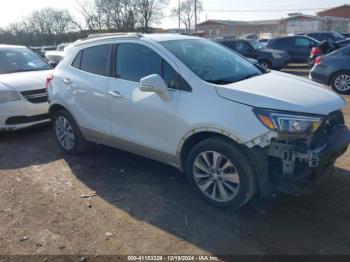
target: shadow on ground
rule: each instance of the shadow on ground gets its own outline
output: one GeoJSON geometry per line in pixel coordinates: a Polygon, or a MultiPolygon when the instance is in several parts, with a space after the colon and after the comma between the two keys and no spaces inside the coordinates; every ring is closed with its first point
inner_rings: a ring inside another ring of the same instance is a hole
{"type": "Polygon", "coordinates": [[[321,185],[313,195],[299,197],[286,197],[280,196],[268,199],[254,199],[250,204],[238,211],[222,210],[211,207],[196,196],[188,185],[185,175],[173,168],[148,159],[102,146],[95,147],[80,157],[72,157],[62,154],[56,145],[49,127],[0,135],[0,169],[16,169],[28,166],[46,164],[56,160],[64,159],[76,177],[111,205],[126,212],[136,219],[154,226],[202,249],[215,254],[250,253],[252,249],[269,254],[346,254],[350,249],[350,202],[350,190],[349,171],[337,168],[334,177],[325,184],[321,185]]]}

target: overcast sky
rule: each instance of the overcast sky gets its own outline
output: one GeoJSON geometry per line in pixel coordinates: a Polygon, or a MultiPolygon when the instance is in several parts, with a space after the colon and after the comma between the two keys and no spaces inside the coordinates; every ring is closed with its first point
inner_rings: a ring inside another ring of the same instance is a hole
{"type": "MultiPolygon", "coordinates": [[[[350,0],[264,0],[203,0],[204,11],[200,16],[200,21],[211,19],[250,20],[257,20],[278,19],[287,16],[288,13],[295,12],[302,12],[308,14],[313,14],[321,9],[346,4],[350,4],[350,0]]],[[[65,8],[69,9],[74,16],[79,16],[78,7],[75,0],[2,0],[0,10],[0,26],[7,26],[9,23],[14,22],[26,17],[33,10],[45,7],[65,8]]],[[[171,8],[177,6],[178,0],[170,0],[169,10],[165,10],[165,16],[161,24],[155,26],[166,28],[177,28],[177,21],[173,18],[169,17],[171,8]]]]}

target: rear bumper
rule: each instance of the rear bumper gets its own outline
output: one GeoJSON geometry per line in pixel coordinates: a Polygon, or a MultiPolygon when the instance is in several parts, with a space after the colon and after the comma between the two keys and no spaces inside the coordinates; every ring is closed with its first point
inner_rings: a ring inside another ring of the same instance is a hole
{"type": "MultiPolygon", "coordinates": [[[[282,193],[292,195],[308,194],[314,191],[315,187],[319,182],[324,180],[332,174],[336,160],[343,154],[345,153],[350,143],[350,132],[348,128],[344,126],[338,128],[326,141],[324,141],[325,145],[309,152],[316,152],[310,156],[310,161],[304,159],[304,161],[297,161],[293,173],[287,174],[283,173],[282,168],[282,160],[271,156],[268,149],[253,149],[254,153],[252,154],[254,159],[258,175],[260,190],[262,196],[269,196],[275,193],[282,193]]],[[[296,151],[296,154],[301,153],[296,151]]]]}
{"type": "Polygon", "coordinates": [[[310,79],[314,81],[323,84],[328,85],[330,84],[331,76],[333,75],[334,71],[330,68],[327,66],[320,64],[322,65],[314,65],[310,72],[310,79]]]}

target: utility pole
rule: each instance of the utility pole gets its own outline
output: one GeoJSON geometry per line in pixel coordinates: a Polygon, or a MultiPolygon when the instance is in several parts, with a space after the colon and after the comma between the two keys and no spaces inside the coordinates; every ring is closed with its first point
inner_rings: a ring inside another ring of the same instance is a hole
{"type": "Polygon", "coordinates": [[[180,34],[181,32],[181,0],[178,0],[178,30],[180,34]]]}
{"type": "Polygon", "coordinates": [[[194,4],[195,18],[195,33],[197,33],[197,0],[194,0],[194,4]]]}

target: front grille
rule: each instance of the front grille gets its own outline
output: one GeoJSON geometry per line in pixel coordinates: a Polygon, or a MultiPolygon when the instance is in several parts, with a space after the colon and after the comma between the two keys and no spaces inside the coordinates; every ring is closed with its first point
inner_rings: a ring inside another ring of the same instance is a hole
{"type": "Polygon", "coordinates": [[[46,89],[39,89],[35,90],[25,91],[21,92],[22,96],[28,101],[35,104],[48,102],[48,98],[47,96],[46,89]]]}

